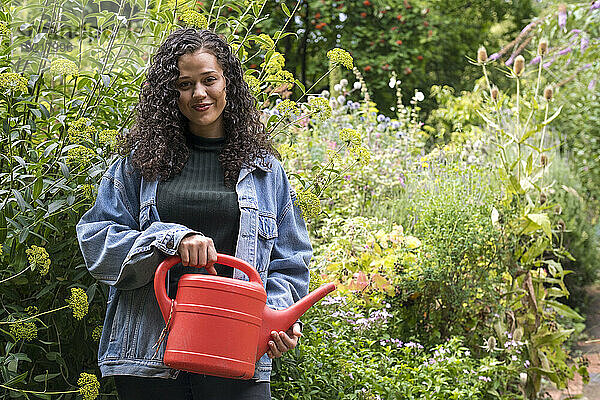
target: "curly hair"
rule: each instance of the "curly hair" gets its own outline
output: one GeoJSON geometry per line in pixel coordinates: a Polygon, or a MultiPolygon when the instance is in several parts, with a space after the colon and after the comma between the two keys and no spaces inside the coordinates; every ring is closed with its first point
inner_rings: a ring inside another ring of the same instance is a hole
{"type": "Polygon", "coordinates": [[[223,122],[225,137],[225,143],[219,157],[219,161],[223,168],[225,184],[231,186],[235,184],[242,167],[265,163],[267,155],[277,155],[264,126],[260,120],[260,113],[256,107],[257,102],[244,79],[240,61],[233,54],[230,46],[216,34],[210,31],[189,28],[177,30],[170,34],[152,58],[152,63],[147,73],[147,78],[141,90],[136,108],[136,120],[132,128],[123,134],[123,153],[131,153],[131,164],[137,168],[146,179],[163,181],[180,173],[189,157],[188,139],[186,135],[191,135],[188,128],[188,120],[179,109],[178,104],[179,92],[175,86],[180,74],[177,61],[182,55],[203,51],[214,55],[223,70],[226,83],[226,103],[223,113],[223,122]]]}

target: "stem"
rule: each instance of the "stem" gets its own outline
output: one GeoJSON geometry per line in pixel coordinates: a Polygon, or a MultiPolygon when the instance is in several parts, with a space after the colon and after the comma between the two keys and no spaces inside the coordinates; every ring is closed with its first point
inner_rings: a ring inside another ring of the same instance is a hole
{"type": "Polygon", "coordinates": [[[5,389],[22,393],[36,394],[43,395],[56,395],[74,393],[80,393],[80,390],[63,391],[59,392],[52,392],[42,391],[44,392],[37,391],[33,391],[20,389],[7,386],[0,384],[0,387],[5,389]]]}
{"type": "Polygon", "coordinates": [[[520,178],[521,156],[521,146],[519,133],[520,131],[520,80],[517,75],[517,91],[516,106],[515,137],[517,140],[517,152],[518,150],[517,159],[517,178],[520,186],[520,178]]]}
{"type": "Polygon", "coordinates": [[[10,280],[17,277],[22,274],[28,270],[28,268],[26,268],[24,269],[18,273],[2,280],[0,281],[0,285],[1,284],[10,280]]]}
{"type": "Polygon", "coordinates": [[[25,322],[38,317],[44,315],[59,311],[69,307],[69,305],[65,305],[56,309],[51,310],[40,313],[37,314],[26,318],[14,321],[0,321],[0,325],[11,324],[13,324],[25,322]]]}
{"type": "MultiPolygon", "coordinates": [[[[538,94],[541,78],[541,73],[543,60],[543,56],[539,61],[538,75],[536,83],[536,87],[534,97],[535,100],[538,96],[538,94]]],[[[527,128],[530,121],[532,117],[534,112],[534,108],[532,107],[524,127],[523,128],[523,134],[527,133],[527,128]]]]}

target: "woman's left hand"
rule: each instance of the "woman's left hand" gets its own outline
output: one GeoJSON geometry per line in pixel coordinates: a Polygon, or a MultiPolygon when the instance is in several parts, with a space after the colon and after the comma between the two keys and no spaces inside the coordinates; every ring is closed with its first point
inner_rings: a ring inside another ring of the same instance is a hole
{"type": "Polygon", "coordinates": [[[289,328],[286,332],[282,331],[279,332],[275,331],[271,331],[271,339],[269,342],[269,348],[267,352],[268,357],[272,359],[280,357],[286,352],[296,347],[299,339],[302,335],[301,331],[300,324],[296,322],[293,326],[289,328]]]}

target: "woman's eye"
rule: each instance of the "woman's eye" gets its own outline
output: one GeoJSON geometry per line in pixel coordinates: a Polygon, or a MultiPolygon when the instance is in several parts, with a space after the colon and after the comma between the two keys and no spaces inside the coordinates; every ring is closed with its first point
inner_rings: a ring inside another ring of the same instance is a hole
{"type": "Polygon", "coordinates": [[[205,81],[208,83],[212,83],[218,79],[215,77],[209,76],[211,77],[208,77],[205,81]]]}
{"type": "Polygon", "coordinates": [[[179,87],[182,88],[188,87],[191,84],[188,82],[183,82],[179,84],[179,87]]]}

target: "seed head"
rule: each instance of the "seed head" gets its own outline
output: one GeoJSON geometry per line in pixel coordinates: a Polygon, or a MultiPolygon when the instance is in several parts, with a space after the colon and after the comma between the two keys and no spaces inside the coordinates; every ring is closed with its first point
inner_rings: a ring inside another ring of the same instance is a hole
{"type": "Polygon", "coordinates": [[[553,210],[556,215],[558,215],[562,214],[562,208],[561,206],[557,204],[554,208],[554,210],[553,210]]]}
{"type": "Polygon", "coordinates": [[[477,53],[477,59],[478,63],[485,63],[488,59],[486,48],[484,46],[480,46],[477,53]]]}
{"type": "Polygon", "coordinates": [[[525,60],[523,56],[521,55],[520,55],[515,58],[514,67],[514,71],[515,75],[520,76],[522,73],[524,69],[525,60]]]}
{"type": "Polygon", "coordinates": [[[29,263],[32,270],[39,270],[40,275],[43,276],[48,273],[51,262],[49,255],[45,248],[33,245],[25,251],[27,255],[29,263]]]}
{"type": "Polygon", "coordinates": [[[552,99],[553,95],[553,90],[552,86],[547,86],[544,90],[544,98],[549,101],[552,99]]]}
{"type": "Polygon", "coordinates": [[[540,205],[544,205],[547,201],[547,197],[545,193],[541,192],[543,193],[540,193],[540,199],[539,197],[540,205]]]}
{"type": "Polygon", "coordinates": [[[65,75],[63,76],[72,75],[78,75],[79,71],[77,65],[73,61],[65,59],[56,59],[51,62],[50,69],[50,73],[54,75],[65,75]]]}
{"type": "Polygon", "coordinates": [[[330,105],[328,100],[324,97],[315,97],[308,102],[310,108],[313,113],[313,117],[321,121],[324,121],[332,117],[332,109],[330,105]]]}
{"type": "Polygon", "coordinates": [[[10,325],[10,333],[14,336],[16,341],[22,340],[26,341],[30,341],[36,338],[38,333],[37,328],[34,322],[18,322],[10,325]]]}
{"type": "Polygon", "coordinates": [[[72,309],[73,317],[79,320],[83,318],[88,312],[88,299],[87,295],[83,289],[79,288],[71,288],[71,296],[66,300],[70,308],[72,309]]]}
{"type": "Polygon", "coordinates": [[[362,142],[362,139],[359,133],[354,129],[348,128],[343,128],[339,133],[340,140],[347,143],[355,146],[359,146],[362,142]]]}
{"type": "Polygon", "coordinates": [[[491,95],[493,100],[496,101],[498,100],[499,92],[499,91],[498,87],[494,85],[491,90],[491,95]]]}
{"type": "Polygon", "coordinates": [[[208,22],[205,16],[195,10],[191,9],[186,9],[179,14],[179,19],[184,21],[188,25],[190,25],[200,29],[206,29],[208,26],[208,22]]]}
{"type": "Polygon", "coordinates": [[[295,203],[301,210],[302,214],[305,219],[318,216],[321,210],[320,200],[316,194],[309,189],[298,192],[297,197],[295,203]]]}
{"type": "Polygon", "coordinates": [[[28,84],[28,80],[22,76],[18,73],[10,72],[4,72],[0,74],[0,92],[10,92],[8,91],[17,92],[27,92],[28,84]]]}
{"type": "Polygon", "coordinates": [[[548,48],[548,43],[547,39],[543,39],[539,42],[538,47],[538,55],[543,56],[547,54],[548,48]]]}
{"type": "Polygon", "coordinates": [[[344,66],[348,69],[353,69],[353,59],[351,55],[346,51],[340,48],[335,48],[327,52],[327,56],[332,63],[336,63],[340,64],[344,66]]]}
{"type": "Polygon", "coordinates": [[[82,396],[84,400],[93,400],[97,398],[99,394],[100,383],[95,375],[86,373],[81,373],[77,383],[80,388],[79,391],[82,396]]]}
{"type": "Polygon", "coordinates": [[[546,167],[548,164],[548,156],[546,154],[542,154],[540,158],[540,163],[542,167],[546,167]]]}
{"type": "Polygon", "coordinates": [[[566,230],[566,226],[565,222],[561,219],[559,219],[559,221],[557,223],[557,227],[559,231],[564,232],[566,230]]]}

